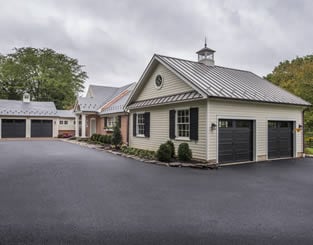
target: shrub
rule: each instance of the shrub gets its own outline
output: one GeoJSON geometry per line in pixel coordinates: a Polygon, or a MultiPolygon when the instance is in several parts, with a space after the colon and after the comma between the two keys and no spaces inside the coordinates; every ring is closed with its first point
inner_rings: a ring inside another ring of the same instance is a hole
{"type": "Polygon", "coordinates": [[[96,141],[96,138],[97,134],[92,134],[91,139],[92,141],[96,141]]]}
{"type": "Polygon", "coordinates": [[[107,135],[107,142],[105,143],[110,144],[112,143],[112,136],[111,135],[107,135]]]}
{"type": "Polygon", "coordinates": [[[190,161],[192,157],[192,152],[187,143],[181,143],[178,148],[178,157],[180,161],[190,161]]]}
{"type": "Polygon", "coordinates": [[[105,135],[102,135],[99,137],[99,141],[103,144],[107,143],[106,142],[106,138],[105,135]]]}
{"type": "Polygon", "coordinates": [[[171,158],[171,156],[172,152],[170,146],[168,144],[164,143],[165,144],[161,144],[158,150],[156,155],[158,160],[164,162],[170,162],[171,158]]]}
{"type": "Polygon", "coordinates": [[[165,143],[170,147],[171,151],[171,158],[173,158],[175,154],[175,148],[174,143],[170,140],[169,140],[165,143]]]}
{"type": "Polygon", "coordinates": [[[112,137],[112,144],[117,147],[118,146],[122,144],[122,137],[120,129],[118,125],[114,126],[112,137]]]}

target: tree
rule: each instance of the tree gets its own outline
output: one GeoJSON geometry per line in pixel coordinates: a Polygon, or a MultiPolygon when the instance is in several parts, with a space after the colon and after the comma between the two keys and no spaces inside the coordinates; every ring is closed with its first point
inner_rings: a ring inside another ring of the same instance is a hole
{"type": "Polygon", "coordinates": [[[114,127],[112,135],[112,144],[117,148],[120,144],[121,146],[122,141],[122,137],[120,129],[118,123],[114,126],[114,127]]]}
{"type": "MultiPolygon", "coordinates": [[[[298,57],[290,61],[288,60],[281,62],[278,66],[274,68],[273,72],[267,75],[265,78],[275,84],[298,96],[307,101],[313,104],[313,55],[308,55],[303,57],[298,57]]],[[[309,109],[305,111],[305,125],[306,129],[312,131],[313,129],[313,109],[309,107],[309,109]]]]}
{"type": "Polygon", "coordinates": [[[83,66],[79,65],[77,60],[69,57],[63,54],[57,53],[54,50],[45,48],[43,49],[37,49],[29,47],[24,48],[15,48],[13,53],[6,55],[0,55],[0,99],[10,99],[21,100],[24,93],[27,92],[31,95],[32,100],[39,101],[53,101],[58,109],[66,109],[71,108],[74,104],[78,93],[83,91],[85,81],[88,77],[85,71],[82,70],[83,66]]]}

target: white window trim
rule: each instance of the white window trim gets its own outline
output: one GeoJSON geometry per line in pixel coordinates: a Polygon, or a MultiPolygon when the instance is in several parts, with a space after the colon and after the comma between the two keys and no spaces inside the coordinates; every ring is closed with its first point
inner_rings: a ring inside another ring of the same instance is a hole
{"type": "Polygon", "coordinates": [[[59,123],[61,125],[65,124],[64,123],[63,120],[60,120],[59,123]]]}
{"type": "Polygon", "coordinates": [[[175,140],[180,141],[190,141],[190,108],[186,108],[188,107],[184,108],[176,108],[175,119],[175,135],[177,135],[177,138],[176,136],[175,140]],[[178,136],[178,111],[182,111],[184,110],[188,110],[189,112],[189,137],[182,137],[178,136]]]}
{"type": "Polygon", "coordinates": [[[146,136],[144,134],[140,134],[138,133],[139,129],[138,119],[139,117],[137,116],[142,115],[144,116],[145,112],[137,112],[136,115],[136,137],[143,138],[146,136]]]}
{"type": "Polygon", "coordinates": [[[111,129],[115,126],[116,122],[116,117],[107,117],[106,127],[107,129],[111,129]],[[110,123],[112,125],[109,125],[109,121],[110,123]]]}

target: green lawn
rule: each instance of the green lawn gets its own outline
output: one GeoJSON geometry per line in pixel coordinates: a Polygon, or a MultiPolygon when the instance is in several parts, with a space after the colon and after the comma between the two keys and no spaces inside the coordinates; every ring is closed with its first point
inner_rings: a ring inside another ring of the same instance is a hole
{"type": "Polygon", "coordinates": [[[305,153],[308,154],[313,154],[313,148],[305,148],[305,153]]]}

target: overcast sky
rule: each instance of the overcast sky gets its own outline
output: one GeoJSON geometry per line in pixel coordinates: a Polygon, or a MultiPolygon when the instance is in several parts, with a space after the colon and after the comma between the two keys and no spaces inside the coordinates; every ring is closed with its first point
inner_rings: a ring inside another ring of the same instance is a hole
{"type": "Polygon", "coordinates": [[[269,74],[280,61],[313,53],[313,0],[283,0],[279,1],[271,0],[254,1],[250,0],[218,0],[214,1],[206,0],[188,0],[184,1],[172,0],[131,0],[127,1],[119,0],[22,0],[0,0],[0,53],[7,54],[15,47],[31,46],[37,48],[47,47],[79,60],[80,64],[84,65],[89,77],[85,85],[94,84],[113,86],[118,86],[137,81],[154,53],[194,60],[197,58],[195,52],[204,46],[204,36],[207,36],[208,47],[216,50],[215,59],[217,65],[249,70],[261,76],[269,74]]]}

